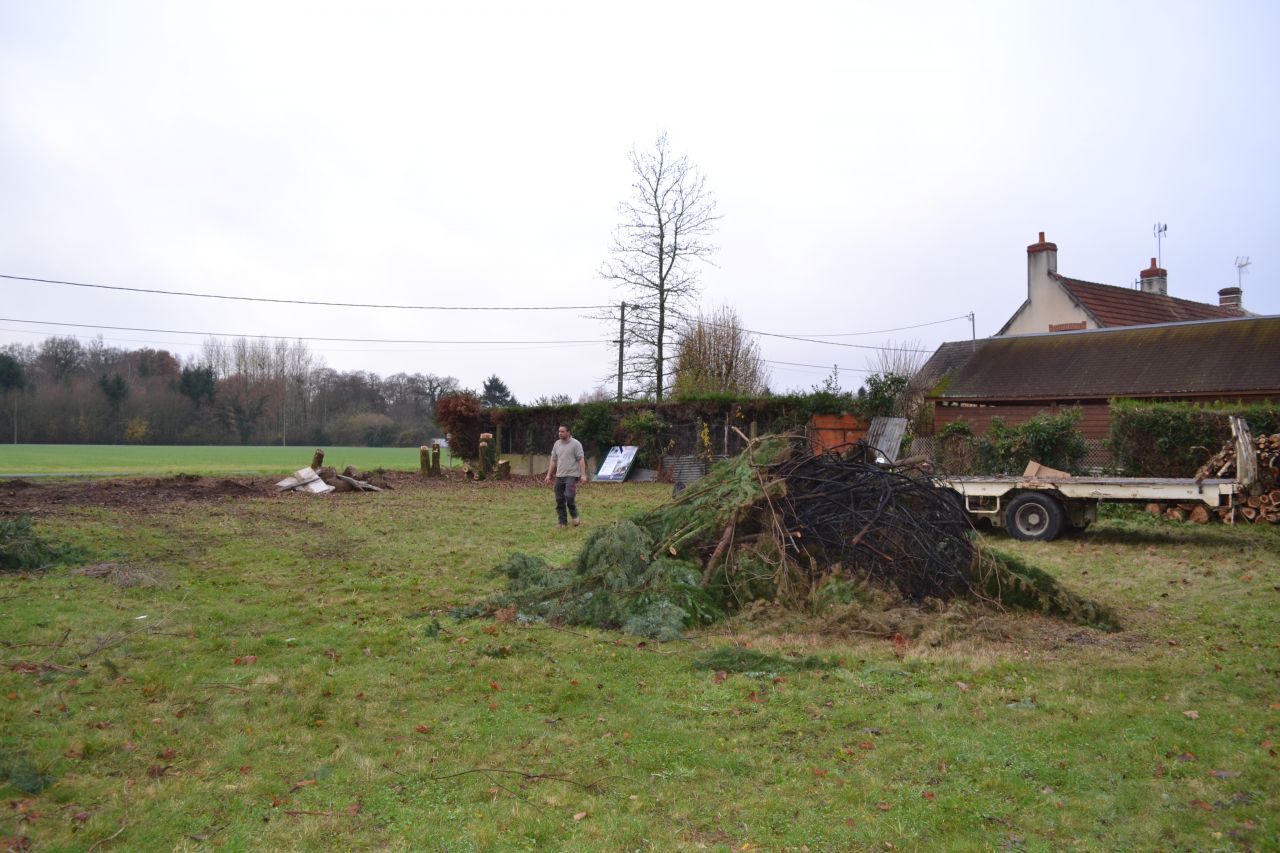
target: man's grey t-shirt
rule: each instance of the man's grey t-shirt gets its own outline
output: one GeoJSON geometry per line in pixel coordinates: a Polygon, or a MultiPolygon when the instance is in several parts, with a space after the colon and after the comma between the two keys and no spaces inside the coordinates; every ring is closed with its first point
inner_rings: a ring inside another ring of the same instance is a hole
{"type": "Polygon", "coordinates": [[[555,462],[555,477],[581,476],[580,462],[584,457],[583,447],[577,439],[571,437],[567,441],[555,440],[550,456],[555,462]]]}

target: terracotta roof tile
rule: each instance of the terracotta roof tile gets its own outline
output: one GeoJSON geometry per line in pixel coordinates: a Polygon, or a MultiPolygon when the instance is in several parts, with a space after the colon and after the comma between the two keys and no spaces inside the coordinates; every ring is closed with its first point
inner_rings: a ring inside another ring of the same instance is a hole
{"type": "Polygon", "coordinates": [[[1051,273],[1052,277],[1104,327],[1127,326],[1175,322],[1244,317],[1249,313],[1239,308],[1228,308],[1116,286],[1082,281],[1051,273]]]}

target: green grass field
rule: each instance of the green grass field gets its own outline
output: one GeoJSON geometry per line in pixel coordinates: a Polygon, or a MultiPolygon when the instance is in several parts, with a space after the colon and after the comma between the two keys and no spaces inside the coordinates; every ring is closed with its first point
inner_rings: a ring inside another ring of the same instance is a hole
{"type": "Polygon", "coordinates": [[[4,622],[0,698],[0,840],[28,838],[34,850],[1032,850],[1275,850],[1280,836],[1280,654],[1275,621],[1280,584],[1280,529],[1180,526],[1129,515],[1107,519],[1082,536],[1055,542],[998,545],[1116,609],[1126,630],[1112,635],[1037,617],[954,608],[938,617],[936,632],[899,642],[846,629],[817,613],[785,614],[766,609],[665,646],[606,631],[489,620],[453,621],[448,612],[500,588],[492,568],[514,549],[569,561],[587,529],[665,500],[669,486],[589,484],[581,492],[586,529],[556,531],[549,489],[455,482],[370,495],[278,496],[171,505],[145,513],[65,506],[39,520],[40,531],[126,565],[135,585],[58,570],[0,577],[4,622]],[[730,644],[834,659],[822,670],[718,673],[693,666],[696,655],[730,644]]]}
{"type": "MultiPolygon", "coordinates": [[[[0,477],[97,475],[112,476],[165,476],[183,473],[201,475],[283,475],[310,464],[314,446],[146,446],[124,445],[0,445],[0,477]]],[[[362,470],[381,469],[418,470],[419,450],[415,448],[326,447],[326,463],[342,468],[352,465],[362,470]]],[[[449,452],[444,450],[441,464],[450,464],[449,452]]]]}

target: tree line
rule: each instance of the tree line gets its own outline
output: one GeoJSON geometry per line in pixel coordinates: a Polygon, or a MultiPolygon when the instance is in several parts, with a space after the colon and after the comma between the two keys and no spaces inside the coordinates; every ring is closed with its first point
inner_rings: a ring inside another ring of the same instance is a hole
{"type": "Polygon", "coordinates": [[[54,336],[36,345],[12,344],[0,348],[0,393],[7,425],[5,440],[27,443],[248,444],[323,444],[415,447],[441,434],[432,419],[439,396],[463,390],[456,377],[422,373],[400,373],[384,378],[367,371],[336,371],[317,360],[302,341],[206,340],[200,354],[185,359],[159,348],[129,350],[106,346],[99,338],[83,344],[78,338],[54,336]]]}

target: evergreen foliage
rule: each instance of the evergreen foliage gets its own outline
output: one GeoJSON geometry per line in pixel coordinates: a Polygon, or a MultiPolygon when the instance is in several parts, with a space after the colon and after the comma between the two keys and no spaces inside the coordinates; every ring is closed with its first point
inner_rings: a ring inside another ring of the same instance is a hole
{"type": "Polygon", "coordinates": [[[1187,477],[1231,437],[1228,415],[1242,416],[1249,424],[1254,435],[1280,432],[1280,403],[1266,403],[1247,405],[1220,403],[1201,405],[1183,402],[1157,402],[1113,399],[1110,403],[1111,421],[1109,444],[1116,457],[1118,467],[1128,476],[1187,477]]]}
{"type": "Polygon", "coordinates": [[[0,519],[0,571],[18,571],[41,570],[83,560],[87,554],[84,550],[73,546],[53,543],[40,536],[34,528],[29,516],[24,515],[10,519],[0,519]]]}
{"type": "MultiPolygon", "coordinates": [[[[810,518],[791,518],[787,513],[795,496],[811,486],[787,476],[812,478],[816,470],[806,445],[778,435],[753,442],[747,452],[718,463],[710,474],[688,487],[672,500],[639,517],[592,531],[572,565],[556,570],[540,558],[514,553],[498,570],[508,578],[506,590],[471,611],[473,615],[514,606],[522,616],[625,631],[660,640],[675,639],[684,629],[707,623],[759,601],[801,607],[850,589],[865,605],[875,599],[846,580],[890,591],[893,602],[928,602],[962,595],[1092,625],[1114,627],[1114,619],[1105,608],[1072,594],[1047,575],[974,549],[961,534],[956,550],[948,533],[956,520],[967,531],[962,512],[927,482],[911,484],[901,471],[884,470],[884,488],[866,493],[873,505],[840,510],[863,528],[841,557],[833,558],[826,544],[801,537],[799,528],[817,531],[810,518]],[[898,511],[921,521],[904,533],[891,518],[898,511]],[[918,577],[936,565],[955,572],[955,576],[918,577]],[[923,544],[929,530],[937,532],[932,545],[923,544]],[[904,501],[901,508],[890,508],[885,502],[904,501]]],[[[875,468],[862,467],[860,476],[874,476],[875,468]]]]}

